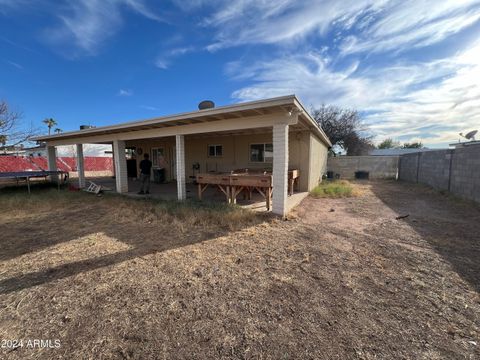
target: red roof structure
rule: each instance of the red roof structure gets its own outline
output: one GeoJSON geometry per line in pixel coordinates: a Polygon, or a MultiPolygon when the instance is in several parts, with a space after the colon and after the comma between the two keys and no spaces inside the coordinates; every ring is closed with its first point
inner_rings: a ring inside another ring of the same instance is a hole
{"type": "MultiPolygon", "coordinates": [[[[0,156],[0,172],[12,172],[31,171],[48,170],[48,163],[46,157],[32,156],[28,157],[18,156],[0,156]]],[[[85,157],[84,159],[85,171],[113,171],[113,159],[109,157],[85,157]]],[[[58,170],[70,172],[77,171],[76,160],[74,157],[57,157],[57,168],[58,170]]]]}

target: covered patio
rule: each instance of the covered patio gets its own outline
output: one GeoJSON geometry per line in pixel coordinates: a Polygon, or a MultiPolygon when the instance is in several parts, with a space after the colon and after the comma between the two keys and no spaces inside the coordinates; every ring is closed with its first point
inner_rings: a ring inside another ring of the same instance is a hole
{"type": "MultiPolygon", "coordinates": [[[[176,181],[161,184],[155,183],[150,183],[150,194],[146,195],[138,195],[141,185],[140,181],[136,179],[128,179],[129,192],[123,194],[136,199],[148,198],[171,201],[177,200],[178,193],[176,181]]],[[[266,212],[268,211],[265,205],[265,200],[259,193],[253,193],[252,199],[246,199],[242,196],[237,197],[237,205],[241,207],[261,212],[266,212]]],[[[209,187],[204,194],[205,201],[222,203],[226,203],[225,194],[221,192],[218,188],[213,187],[209,187]]],[[[97,178],[87,178],[85,182],[91,181],[98,185],[101,185],[104,191],[115,191],[115,179],[110,177],[101,177],[97,178]]],[[[287,213],[300,203],[308,194],[308,192],[297,192],[297,191],[287,197],[287,213]]],[[[198,200],[198,192],[197,185],[190,183],[186,183],[186,199],[191,200],[198,200]]]]}
{"type": "MultiPolygon", "coordinates": [[[[83,144],[91,143],[112,144],[115,172],[115,192],[135,195],[139,188],[136,171],[143,154],[150,154],[155,170],[160,156],[165,164],[162,168],[167,184],[152,185],[152,193],[164,198],[175,198],[180,201],[196,196],[197,192],[186,184],[196,181],[198,174],[219,173],[228,174],[240,168],[271,174],[271,212],[284,217],[300,195],[288,200],[289,170],[297,170],[300,174],[297,191],[304,194],[318,184],[325,170],[327,149],[331,144],[321,129],[305,110],[294,95],[277,98],[202,110],[147,120],[132,122],[41,137],[34,140],[46,142],[49,170],[56,170],[56,146],[76,144],[79,188],[84,188],[86,184],[83,154],[83,144]],[[127,166],[127,152],[134,155],[127,166]]],[[[203,199],[225,198],[213,188],[204,194],[203,199]]],[[[255,204],[255,197],[248,201],[255,204]]],[[[239,202],[243,201],[240,195],[239,202]]]]}

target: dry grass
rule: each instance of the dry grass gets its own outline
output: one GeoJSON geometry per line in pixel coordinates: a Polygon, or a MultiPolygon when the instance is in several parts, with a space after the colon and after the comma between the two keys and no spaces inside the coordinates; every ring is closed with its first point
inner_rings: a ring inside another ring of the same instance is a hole
{"type": "Polygon", "coordinates": [[[478,344],[480,317],[479,278],[478,211],[464,204],[448,203],[439,195],[392,183],[355,184],[366,196],[342,199],[307,198],[299,208],[294,221],[279,221],[263,215],[220,204],[162,202],[113,196],[96,197],[90,194],[49,191],[35,192],[31,196],[13,191],[0,193],[0,339],[60,339],[61,349],[0,349],[0,359],[153,359],[162,358],[191,359],[227,358],[232,359],[273,359],[476,358],[479,354],[478,344]],[[397,214],[411,214],[404,220],[396,220],[397,214]]]}
{"type": "Polygon", "coordinates": [[[117,221],[139,221],[151,224],[159,222],[173,226],[179,231],[183,232],[195,227],[209,228],[213,227],[233,231],[249,226],[259,221],[266,220],[269,216],[265,214],[257,214],[237,206],[216,202],[189,200],[183,202],[159,200],[149,198],[135,199],[110,193],[99,197],[81,192],[63,190],[59,191],[55,188],[41,186],[34,189],[31,195],[27,195],[23,189],[12,188],[3,190],[2,197],[2,206],[0,213],[4,219],[15,218],[27,219],[36,216],[40,213],[54,212],[58,209],[70,208],[76,206],[83,207],[88,203],[93,206],[108,207],[108,218],[117,221]]]}

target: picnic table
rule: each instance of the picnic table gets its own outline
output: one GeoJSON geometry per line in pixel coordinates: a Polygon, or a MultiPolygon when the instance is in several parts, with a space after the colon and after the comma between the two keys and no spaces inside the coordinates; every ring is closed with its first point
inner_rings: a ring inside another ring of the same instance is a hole
{"type": "MultiPolygon", "coordinates": [[[[245,197],[251,201],[253,191],[257,191],[265,199],[267,210],[270,210],[271,204],[273,185],[273,178],[271,172],[267,171],[250,171],[247,169],[239,169],[226,173],[203,173],[195,175],[198,188],[198,197],[201,201],[203,192],[211,185],[216,186],[226,197],[227,203],[236,203],[238,195],[243,192],[245,197]]],[[[288,191],[289,195],[293,194],[294,185],[299,176],[298,170],[289,170],[288,177],[289,184],[288,191]]]]}

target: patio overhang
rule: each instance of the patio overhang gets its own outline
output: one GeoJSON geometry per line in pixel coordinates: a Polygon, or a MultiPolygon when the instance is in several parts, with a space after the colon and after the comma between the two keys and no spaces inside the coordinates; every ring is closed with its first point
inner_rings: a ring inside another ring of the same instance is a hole
{"type": "Polygon", "coordinates": [[[132,140],[153,137],[199,134],[204,133],[226,131],[238,131],[272,126],[274,121],[284,117],[295,128],[313,131],[327,146],[331,146],[329,139],[315,121],[308,113],[294,94],[284,97],[225,106],[144,120],[128,122],[115,125],[105,126],[77,131],[66,132],[48,136],[39,136],[31,139],[35,141],[47,142],[47,146],[56,146],[91,143],[111,143],[115,140],[132,140]]]}

